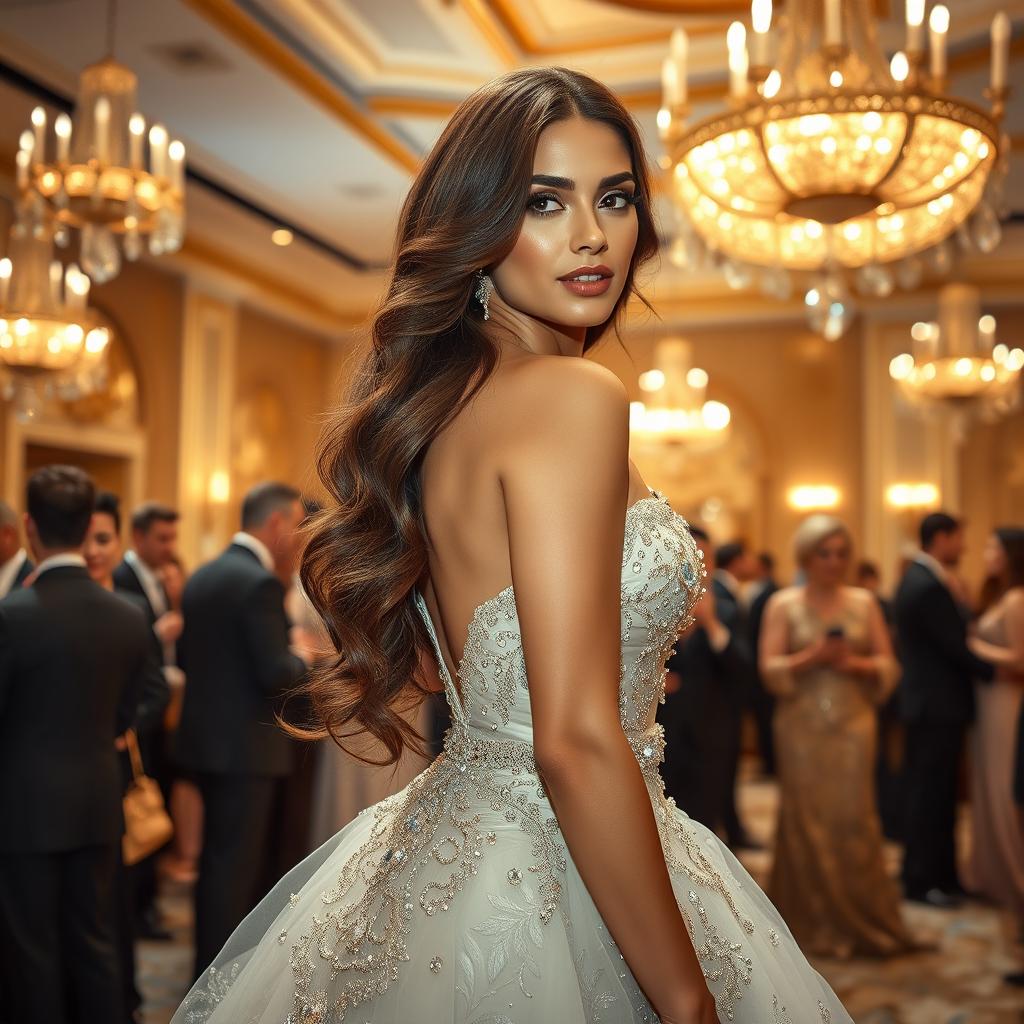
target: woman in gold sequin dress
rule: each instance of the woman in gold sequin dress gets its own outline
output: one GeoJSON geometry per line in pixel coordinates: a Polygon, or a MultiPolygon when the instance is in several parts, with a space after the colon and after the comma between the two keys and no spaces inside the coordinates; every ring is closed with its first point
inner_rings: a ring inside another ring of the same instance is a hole
{"type": "Polygon", "coordinates": [[[795,552],[807,582],[775,593],[766,608],[759,659],[762,674],[777,699],[774,723],[781,794],[774,866],[768,892],[803,946],[817,954],[845,958],[854,954],[885,955],[915,948],[901,918],[899,889],[884,867],[882,833],[875,802],[874,773],[877,739],[876,708],[888,697],[899,676],[878,598],[867,590],[846,586],[852,542],[844,524],[832,515],[812,515],[802,524],[795,538],[795,552]]]}
{"type": "Polygon", "coordinates": [[[673,641],[701,596],[704,568],[686,523],[628,462],[628,394],[614,374],[583,356],[611,325],[634,289],[634,270],[658,250],[647,170],[639,131],[614,94],[590,78],[558,67],[514,71],[477,91],[460,106],[417,175],[400,216],[394,271],[363,366],[321,448],[319,469],[335,501],[313,526],[301,578],[340,653],[308,687],[317,715],[337,741],[368,731],[386,747],[392,761],[420,741],[404,713],[430,686],[423,665],[436,663],[453,716],[441,755],[401,791],[370,807],[284,878],[238,928],[174,1016],[174,1024],[642,1024],[850,1022],[835,994],[808,964],[778,913],[723,844],[665,797],[659,773],[665,738],[654,718],[673,641]]]}

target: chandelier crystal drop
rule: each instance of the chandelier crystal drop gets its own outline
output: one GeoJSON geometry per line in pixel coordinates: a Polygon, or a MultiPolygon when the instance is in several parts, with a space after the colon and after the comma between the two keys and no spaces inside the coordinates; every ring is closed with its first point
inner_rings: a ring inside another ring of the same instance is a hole
{"type": "Polygon", "coordinates": [[[995,419],[1019,406],[1021,395],[1021,373],[1024,368],[1024,349],[996,341],[996,320],[991,314],[981,315],[978,288],[962,283],[950,283],[939,294],[939,322],[918,322],[911,328],[912,350],[896,356],[890,363],[889,372],[905,397],[919,407],[947,407],[966,413],[975,413],[982,419],[995,419]]]}
{"type": "MultiPolygon", "coordinates": [[[[864,297],[881,297],[919,278],[919,255],[940,246],[961,227],[960,240],[986,253],[999,243],[1009,145],[999,128],[1007,96],[1006,71],[1009,20],[998,14],[992,27],[992,108],[988,112],[945,94],[947,11],[941,4],[933,8],[930,24],[930,64],[925,68],[922,0],[909,0],[907,52],[885,60],[867,0],[787,0],[785,24],[771,32],[771,0],[753,0],[751,33],[738,21],[729,30],[730,110],[688,125],[684,34],[679,29],[662,75],[664,98],[658,121],[671,173],[671,193],[684,215],[681,234],[693,234],[718,261],[744,262],[763,272],[826,274],[835,289],[844,278],[864,297]],[[774,42],[778,43],[777,61],[770,58],[774,42]]],[[[938,271],[950,263],[946,249],[930,263],[938,271]]]]}
{"type": "Polygon", "coordinates": [[[32,128],[22,133],[17,160],[17,184],[22,198],[39,196],[58,225],[54,236],[58,245],[67,244],[69,227],[81,231],[80,259],[84,272],[98,284],[110,280],[119,273],[123,256],[132,261],[141,256],[145,244],[152,256],[178,251],[184,239],[185,146],[178,140],[171,140],[165,127],[157,123],[149,127],[136,108],[137,77],[131,70],[109,58],[82,70],[74,114],[61,113],[54,119],[52,141],[47,130],[47,113],[42,106],[32,111],[32,128]]]}
{"type": "Polygon", "coordinates": [[[632,439],[641,445],[656,445],[669,444],[683,446],[694,452],[713,449],[727,439],[732,414],[725,403],[706,399],[709,377],[706,371],[691,364],[692,346],[680,339],[671,338],[658,341],[655,350],[655,368],[642,374],[639,379],[640,388],[650,395],[649,402],[637,401],[630,403],[629,427],[632,439]]]}

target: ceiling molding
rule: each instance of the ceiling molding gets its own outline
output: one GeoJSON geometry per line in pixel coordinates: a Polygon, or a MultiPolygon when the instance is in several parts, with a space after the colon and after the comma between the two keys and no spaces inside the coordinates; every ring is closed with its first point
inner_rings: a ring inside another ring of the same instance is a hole
{"type": "Polygon", "coordinates": [[[477,30],[491,49],[492,53],[506,70],[511,70],[521,62],[522,53],[514,44],[493,15],[487,0],[461,0],[461,5],[477,30]]]}
{"type": "Polygon", "coordinates": [[[414,174],[420,166],[420,156],[389,132],[349,97],[330,84],[287,46],[250,16],[242,11],[229,0],[181,0],[198,12],[229,38],[247,50],[316,102],[338,117],[370,145],[408,173],[414,174]]]}
{"type": "MultiPolygon", "coordinates": [[[[632,34],[618,34],[613,37],[603,37],[545,42],[536,37],[517,0],[485,0],[485,5],[493,14],[524,55],[531,57],[547,57],[617,49],[624,47],[657,44],[669,45],[672,29],[667,26],[660,28],[632,34]]],[[[717,21],[686,25],[689,34],[693,37],[718,33],[724,36],[727,22],[717,21]]]]}

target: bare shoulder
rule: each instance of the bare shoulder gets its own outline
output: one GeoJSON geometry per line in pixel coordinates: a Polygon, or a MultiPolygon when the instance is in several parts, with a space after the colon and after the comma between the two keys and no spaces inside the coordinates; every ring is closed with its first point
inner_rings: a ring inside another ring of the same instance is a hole
{"type": "Polygon", "coordinates": [[[557,356],[535,356],[517,365],[507,376],[502,404],[515,428],[516,437],[523,441],[540,440],[554,432],[561,439],[571,444],[574,438],[581,441],[587,433],[597,432],[604,438],[624,431],[628,426],[629,398],[623,382],[606,367],[582,358],[557,356]]]}
{"type": "Polygon", "coordinates": [[[1016,615],[1024,615],[1024,586],[1016,586],[1008,590],[1004,598],[1004,606],[1007,612],[1016,615]]]}
{"type": "Polygon", "coordinates": [[[766,604],[766,609],[777,608],[788,608],[799,600],[802,588],[798,586],[789,586],[778,589],[770,596],[766,604]]]}
{"type": "Polygon", "coordinates": [[[863,587],[849,586],[843,587],[843,596],[844,602],[849,606],[861,610],[871,610],[878,604],[878,600],[873,592],[863,587]]]}

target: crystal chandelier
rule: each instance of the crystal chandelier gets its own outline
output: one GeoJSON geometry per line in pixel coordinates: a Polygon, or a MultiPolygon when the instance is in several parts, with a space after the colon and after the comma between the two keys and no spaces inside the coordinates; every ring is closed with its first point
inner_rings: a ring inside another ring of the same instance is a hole
{"type": "MultiPolygon", "coordinates": [[[[154,124],[148,130],[148,161],[146,157],[146,121],[136,108],[137,78],[132,71],[109,57],[81,71],[73,118],[62,112],[55,118],[52,148],[47,144],[47,112],[40,106],[32,111],[32,129],[22,133],[17,160],[19,192],[23,198],[34,193],[43,199],[57,222],[56,243],[65,246],[69,227],[81,231],[80,260],[84,271],[96,284],[106,282],[120,273],[121,250],[116,237],[122,237],[124,256],[133,261],[142,254],[144,240],[152,256],[179,250],[184,236],[184,145],[178,140],[170,140],[165,126],[154,124]]],[[[108,6],[108,46],[113,51],[114,2],[108,6]]]]}
{"type": "Polygon", "coordinates": [[[1006,14],[998,14],[992,27],[991,113],[945,95],[948,10],[940,4],[930,12],[930,59],[926,68],[923,41],[925,0],[907,0],[907,50],[886,63],[866,0],[788,0],[786,27],[773,34],[771,0],[753,0],[751,34],[737,21],[728,30],[731,110],[687,126],[686,37],[678,29],[662,73],[664,99],[658,120],[682,222],[672,253],[677,264],[693,260],[702,247],[721,263],[731,287],[747,287],[759,271],[764,292],[784,299],[793,291],[795,275],[808,275],[806,300],[813,325],[834,339],[851,319],[850,286],[863,295],[885,297],[896,287],[916,288],[925,269],[921,254],[928,252],[933,270],[948,272],[953,256],[949,236],[987,253],[999,243],[1009,145],[999,129],[1007,95],[1006,72],[1010,26],[1006,14]],[[772,60],[773,35],[778,36],[778,60],[772,60]]]}
{"type": "Polygon", "coordinates": [[[663,339],[655,347],[655,368],[642,374],[639,379],[641,389],[651,395],[650,404],[640,401],[630,403],[629,427],[632,439],[641,444],[665,444],[684,445],[693,451],[709,450],[721,444],[728,436],[731,414],[727,404],[705,399],[709,378],[705,370],[692,365],[690,344],[680,339],[663,339]]]}
{"type": "Polygon", "coordinates": [[[1024,349],[996,342],[996,320],[990,313],[981,317],[978,289],[962,283],[950,283],[939,294],[939,322],[917,322],[912,329],[913,351],[899,354],[890,362],[890,375],[907,399],[919,406],[946,406],[965,412],[976,412],[981,418],[992,419],[1010,411],[1020,403],[1021,372],[1024,367],[1024,349]]]}
{"type": "Polygon", "coordinates": [[[0,397],[15,401],[15,410],[20,419],[31,419],[38,411],[41,398],[75,399],[105,386],[106,352],[111,337],[88,306],[90,279],[72,263],[65,270],[59,261],[53,259],[53,221],[21,209],[10,231],[8,255],[0,260],[0,397]]]}

